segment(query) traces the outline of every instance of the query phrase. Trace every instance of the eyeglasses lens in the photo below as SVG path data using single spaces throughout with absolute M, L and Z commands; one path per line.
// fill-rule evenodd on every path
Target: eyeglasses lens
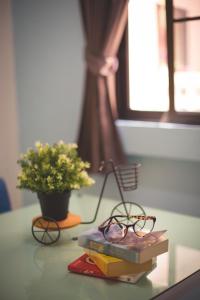
M 104 236 L 107 241 L 114 242 L 118 242 L 124 238 L 126 233 L 126 226 L 122 225 L 124 224 L 113 223 L 106 227 L 104 231 Z
M 153 226 L 154 224 L 153 220 L 149 219 L 145 220 L 138 220 L 135 225 L 134 229 L 136 234 L 141 237 L 149 233 L 153 230 Z

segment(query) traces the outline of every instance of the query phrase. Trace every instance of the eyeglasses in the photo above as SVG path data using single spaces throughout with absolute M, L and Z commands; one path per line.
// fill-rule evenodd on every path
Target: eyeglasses
M 145 236 L 147 234 L 153 231 L 154 226 L 156 221 L 156 217 L 152 216 L 137 215 L 129 216 L 128 221 L 132 223 L 130 224 L 124 224 L 123 221 L 128 219 L 126 215 L 114 215 L 109 218 L 101 224 L 98 228 L 99 231 L 103 233 L 105 239 L 110 242 L 119 242 L 125 238 L 128 232 L 134 232 L 137 236 L 141 238 Z

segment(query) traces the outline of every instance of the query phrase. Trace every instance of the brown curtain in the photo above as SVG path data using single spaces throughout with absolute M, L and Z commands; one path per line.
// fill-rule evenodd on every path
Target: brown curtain
M 117 117 L 116 92 L 115 76 L 118 66 L 117 52 L 127 23 L 127 14 L 128 0 L 80 0 L 80 5 L 86 42 L 85 57 L 87 67 L 86 72 L 84 100 L 78 140 L 79 152 L 80 156 L 85 160 L 91 162 L 91 171 L 96 172 L 98 169 L 101 161 L 112 158 L 115 164 L 124 163 L 125 157 L 117 130 L 114 122 Z

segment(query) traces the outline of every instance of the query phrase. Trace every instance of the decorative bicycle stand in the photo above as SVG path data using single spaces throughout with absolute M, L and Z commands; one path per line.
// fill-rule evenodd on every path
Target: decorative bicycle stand
M 117 185 L 121 201 L 113 208 L 111 212 L 111 216 L 116 214 L 120 214 L 125 216 L 125 223 L 129 224 L 130 220 L 130 216 L 135 215 L 146 215 L 144 209 L 138 204 L 134 202 L 130 201 L 125 201 L 123 193 L 124 192 L 136 190 L 138 186 L 138 175 L 140 164 L 138 163 L 134 163 L 123 165 L 115 165 L 111 159 L 107 161 L 102 163 L 99 169 L 100 172 L 104 171 L 105 175 L 102 187 L 94 216 L 92 220 L 88 221 L 81 222 L 81 217 L 77 215 L 73 214 L 69 212 L 67 218 L 61 221 L 57 221 L 53 219 L 46 217 L 39 216 L 33 219 L 32 224 L 32 234 L 35 239 L 40 243 L 46 245 L 50 245 L 55 243 L 59 240 L 60 236 L 60 231 L 66 229 L 73 227 L 80 224 L 91 224 L 95 222 L 97 217 L 100 206 L 102 200 L 108 177 L 113 173 Z

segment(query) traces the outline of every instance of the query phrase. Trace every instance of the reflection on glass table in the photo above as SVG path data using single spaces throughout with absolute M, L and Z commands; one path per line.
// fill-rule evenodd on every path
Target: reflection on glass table
M 55 245 L 49 246 L 44 246 L 36 242 L 33 238 L 31 232 L 31 226 L 32 218 L 40 214 L 40 208 L 38 204 L 33 205 L 26 207 L 4 214 L 0 216 L 0 238 L 1 242 L 0 251 L 0 262 L 1 266 L 0 279 L 0 291 L 1 299 L 18 299 L 22 300 L 26 299 L 30 300 L 41 299 L 75 300 L 112 299 L 120 300 L 139 299 L 149 299 L 170 287 L 199 269 L 200 269 L 200 245 L 199 234 L 200 222 L 199 218 L 188 216 L 147 207 L 145 207 L 145 212 L 149 215 L 156 216 L 157 220 L 155 226 L 155 230 L 161 230 L 166 229 L 169 240 L 169 252 L 158 256 L 157 261 L 157 267 L 146 277 L 141 278 L 137 284 L 122 283 L 70 273 L 67 269 L 67 265 L 83 254 L 83 250 L 73 238 L 93 226 L 97 226 L 103 222 L 116 204 L 117 200 L 109 199 L 104 198 L 104 204 L 100 209 L 95 224 L 84 225 L 82 224 L 68 230 L 63 231 L 59 240 Z M 74 193 L 70 202 L 70 211 L 79 215 L 83 218 L 89 218 L 93 216 L 98 198 L 90 195 L 83 195 L 80 197 Z

